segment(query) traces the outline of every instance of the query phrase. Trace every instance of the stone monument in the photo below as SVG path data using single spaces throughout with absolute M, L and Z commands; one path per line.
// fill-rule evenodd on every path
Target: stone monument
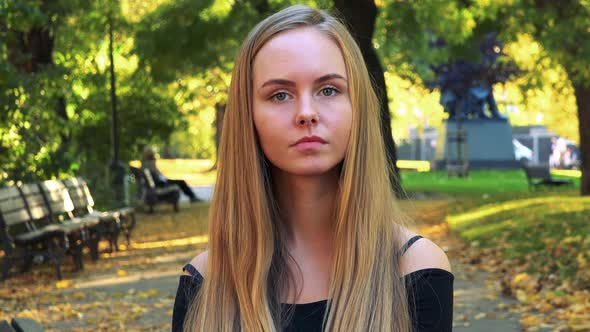
M 436 75 L 436 80 L 429 83 L 431 88 L 438 88 L 441 94 L 440 102 L 448 116 L 440 130 L 435 158 L 434 168 L 441 169 L 447 168 L 450 176 L 453 172 L 460 176 L 467 174 L 468 169 L 506 169 L 519 168 L 519 164 L 515 159 L 512 138 L 512 129 L 506 117 L 499 113 L 497 105 L 493 95 L 493 84 L 504 82 L 519 72 L 513 62 L 504 62 L 500 63 L 496 60 L 503 55 L 501 43 L 497 42 L 495 34 L 485 35 L 484 41 L 480 44 L 481 60 L 477 63 L 460 60 L 441 65 L 431 67 Z

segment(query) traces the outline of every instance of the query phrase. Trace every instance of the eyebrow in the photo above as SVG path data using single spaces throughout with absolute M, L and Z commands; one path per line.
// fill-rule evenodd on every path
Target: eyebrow
M 267 86 L 275 84 L 280 85 L 293 86 L 297 85 L 292 81 L 291 81 L 283 79 L 271 79 L 262 84 L 259 89 L 261 89 Z M 329 74 L 322 76 L 314 81 L 314 84 L 316 84 L 324 82 L 333 79 L 339 79 L 343 80 L 347 83 L 348 83 L 346 79 L 342 76 L 338 74 L 334 73 L 330 74 Z

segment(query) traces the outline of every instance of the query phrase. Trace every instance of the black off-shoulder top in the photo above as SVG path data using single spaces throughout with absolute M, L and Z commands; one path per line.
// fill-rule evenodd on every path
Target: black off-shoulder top
M 408 290 L 408 302 L 414 332 L 447 332 L 452 331 L 453 301 L 453 289 L 454 275 L 448 271 L 436 268 L 429 268 L 412 272 L 403 277 Z M 181 275 L 173 309 L 172 326 L 172 332 L 182 332 L 183 325 L 187 309 L 192 299 L 203 283 L 203 278 L 193 265 L 188 264 L 183 268 L 192 275 Z M 303 331 L 308 332 L 322 331 L 322 323 L 328 300 L 323 300 L 315 302 L 302 304 L 283 304 L 283 306 L 294 306 L 294 314 L 286 329 L 287 332 Z M 414 242 L 421 238 L 421 236 L 415 236 L 404 245 L 402 252 L 406 251 Z

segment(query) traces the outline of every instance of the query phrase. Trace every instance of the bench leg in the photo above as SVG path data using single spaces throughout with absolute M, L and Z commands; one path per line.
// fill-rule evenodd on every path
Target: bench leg
M 63 258 L 62 250 L 60 250 L 58 245 L 52 240 L 50 239 L 47 243 L 48 257 L 49 259 L 54 265 L 58 279 L 61 280 L 63 279 L 63 275 L 61 269 L 62 258 Z
M 70 240 L 70 249 L 72 256 L 73 262 L 75 266 L 75 271 L 83 270 L 84 266 L 83 261 L 83 247 L 85 243 L 84 238 L 87 238 L 80 235 L 80 239 L 75 237 L 71 239 Z
M 111 253 L 114 252 L 119 251 L 118 240 L 118 236 L 119 238 L 121 224 L 120 223 L 116 223 L 113 227 L 114 228 L 111 233 L 109 240 L 109 249 Z
M 136 224 L 136 220 L 135 213 L 130 213 L 129 217 L 128 215 L 128 220 L 130 220 L 130 224 L 126 224 L 125 227 L 125 234 L 127 247 L 130 247 L 131 240 L 131 234 Z
M 124 226 L 124 219 L 119 215 L 116 220 L 116 223 L 112 226 L 114 227 L 113 231 L 113 235 L 111 239 L 111 250 L 118 251 L 119 251 L 119 249 L 118 240 L 121 232 Z
M 11 253 L 5 253 L 2 264 L 2 273 L 0 281 L 3 281 L 7 279 L 8 275 L 12 265 L 12 258 Z
M 93 261 L 97 261 L 99 258 L 99 250 L 100 234 L 95 230 L 91 232 L 89 236 L 88 245 L 90 250 L 90 254 Z
M 27 272 L 31 270 L 34 258 L 34 256 L 30 254 L 26 254 L 23 261 L 23 265 L 21 271 L 22 273 Z M 32 248 L 29 250 L 33 251 Z
M 84 269 L 84 265 L 83 260 L 81 247 L 76 247 L 78 248 L 75 248 L 73 253 L 72 256 L 73 262 L 75 266 L 75 271 L 80 271 Z

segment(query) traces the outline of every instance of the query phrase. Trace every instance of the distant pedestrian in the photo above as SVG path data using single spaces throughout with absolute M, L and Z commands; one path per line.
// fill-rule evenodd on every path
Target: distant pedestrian
M 156 156 L 155 152 L 152 147 L 146 146 L 144 149 L 141 161 L 142 167 L 149 170 L 152 177 L 157 187 L 164 187 L 173 184 L 178 186 L 182 191 L 188 197 L 191 202 L 196 202 L 201 201 L 194 193 L 192 190 L 184 180 L 176 179 L 169 179 L 165 176 L 162 173 L 156 166 Z

